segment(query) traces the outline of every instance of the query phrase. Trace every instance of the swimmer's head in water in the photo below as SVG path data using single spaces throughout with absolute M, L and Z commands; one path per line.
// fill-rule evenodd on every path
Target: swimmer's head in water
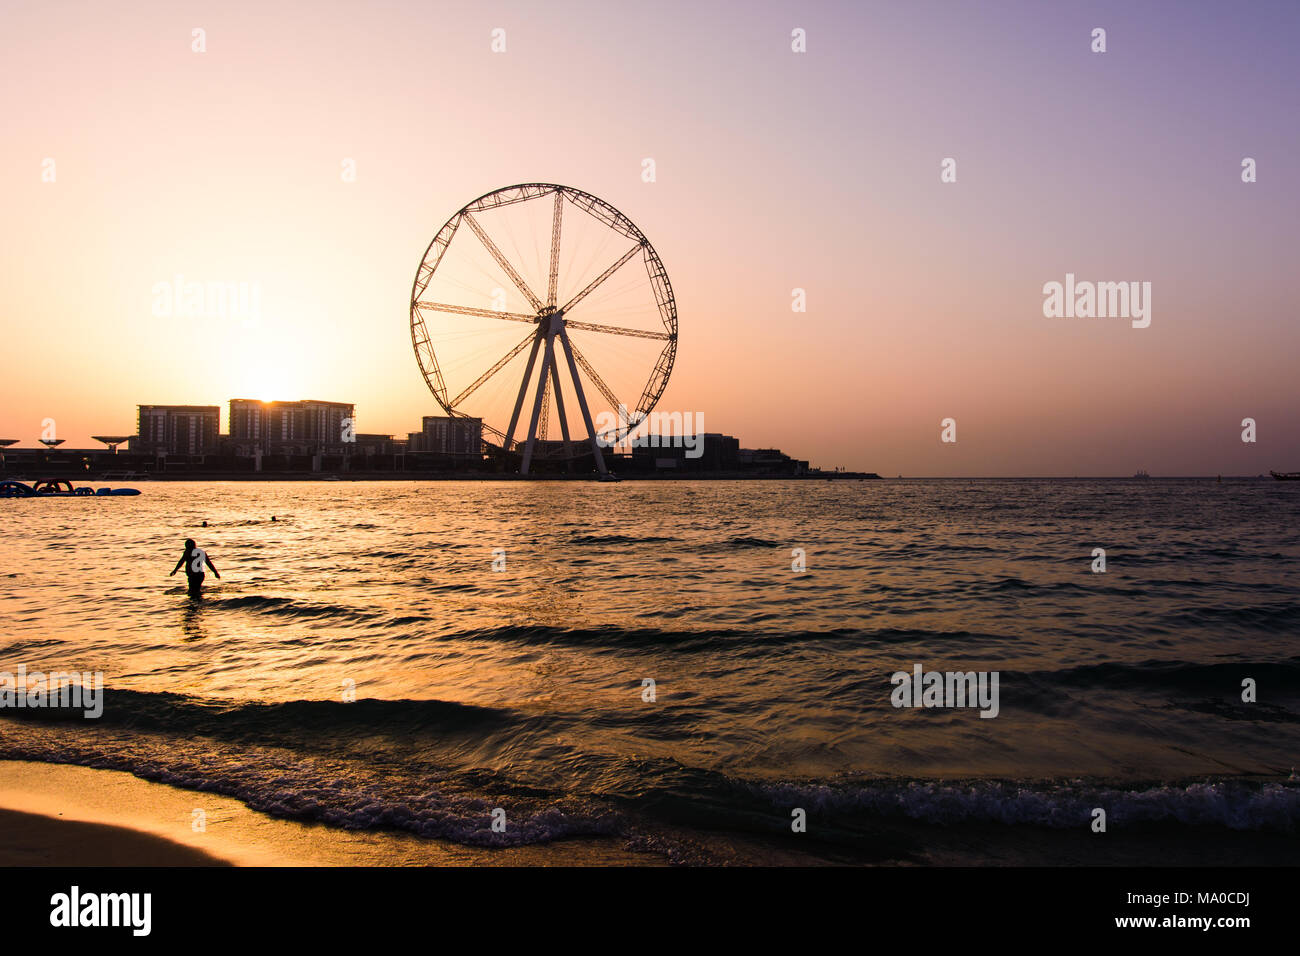
M 186 538 L 184 545 L 187 551 L 195 548 L 195 540 Z

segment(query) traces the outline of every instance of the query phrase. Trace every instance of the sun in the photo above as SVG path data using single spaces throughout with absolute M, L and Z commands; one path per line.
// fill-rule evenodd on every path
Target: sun
M 271 367 L 275 364 L 253 360 L 241 368 L 238 375 L 239 387 L 239 397 L 255 399 L 265 402 L 276 401 L 293 401 L 305 397 L 300 394 L 302 385 L 301 376 L 294 374 L 290 369 Z
M 258 343 L 254 349 L 243 349 L 231 365 L 235 371 L 232 384 L 238 389 L 237 397 L 266 401 L 293 401 L 304 397 L 300 393 L 305 384 L 302 368 L 291 357 L 293 352 L 278 347 L 276 342 Z

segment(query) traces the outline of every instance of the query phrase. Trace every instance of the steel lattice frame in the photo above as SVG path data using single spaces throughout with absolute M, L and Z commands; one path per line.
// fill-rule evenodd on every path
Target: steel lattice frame
M 615 410 L 622 406 L 618 398 L 569 338 L 565 328 L 665 341 L 663 348 L 628 419 L 598 437 L 607 444 L 616 444 L 643 422 L 663 394 L 675 360 L 678 326 L 676 305 L 668 275 L 657 253 L 635 224 L 607 203 L 581 190 L 555 184 L 533 183 L 510 186 L 485 194 L 461 209 L 444 224 L 427 248 L 413 282 L 410 306 L 410 325 L 413 348 L 424 379 L 435 399 L 450 417 L 470 417 L 460 406 L 482 385 L 528 347 L 532 347 L 509 426 L 504 432 L 484 420 L 485 441 L 507 452 L 525 447 L 521 472 L 527 475 L 536 438 L 545 440 L 551 400 L 554 395 L 567 455 L 573 455 L 559 375 L 561 353 L 566 362 L 599 472 L 607 472 L 586 401 L 579 369 Z M 477 316 L 531 324 L 535 326 L 517 345 L 456 396 L 449 396 L 423 312 Z M 462 226 L 473 233 L 534 310 L 532 315 L 426 301 L 422 298 L 453 239 Z M 543 199 L 554 196 L 548 282 L 545 302 L 529 287 L 478 221 L 474 214 L 508 205 Z M 565 201 L 635 243 L 623 255 L 560 307 L 556 301 L 563 216 Z M 605 324 L 568 320 L 567 313 L 640 252 L 663 325 L 663 331 L 622 328 Z M 528 388 L 539 354 L 543 361 L 524 439 L 514 440 Z

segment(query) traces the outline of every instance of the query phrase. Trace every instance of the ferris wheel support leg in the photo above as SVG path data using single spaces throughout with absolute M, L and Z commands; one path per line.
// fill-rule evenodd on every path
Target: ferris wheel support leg
M 526 393 L 528 384 L 531 378 L 536 359 L 542 339 L 542 333 L 539 331 L 534 341 L 520 387 L 503 446 L 503 451 L 509 452 L 513 443 L 515 431 Z
M 576 363 L 568 340 L 566 332 L 562 326 L 559 331 L 561 342 L 574 385 L 574 389 L 588 434 L 598 472 L 602 475 L 608 474 L 607 468 L 593 424 L 589 409 L 578 373 Z
M 550 367 L 554 363 L 553 344 L 553 333 L 547 335 L 540 373 L 538 379 L 535 398 L 532 410 L 522 462 L 520 474 L 525 476 L 529 474 L 530 465 L 535 445 L 538 423 L 543 401 L 544 391 Z
M 571 470 L 573 454 L 572 455 L 571 438 L 566 415 L 557 362 L 552 353 L 552 360 L 550 366 L 553 388 L 562 434 L 566 460 L 566 471 Z

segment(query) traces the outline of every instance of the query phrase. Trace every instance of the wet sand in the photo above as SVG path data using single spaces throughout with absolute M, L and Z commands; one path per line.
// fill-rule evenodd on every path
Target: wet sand
M 201 851 L 144 832 L 118 827 L 0 809 L 0 864 L 9 867 L 42 866 L 67 867 L 129 866 L 134 867 L 173 867 L 224 866 L 226 862 Z
M 21 761 L 0 761 L 0 866 L 424 866 L 662 865 L 665 858 L 655 853 L 632 853 L 616 840 L 571 840 L 538 846 L 491 849 L 472 848 L 400 833 L 349 831 L 273 818 L 230 798 L 153 783 L 119 771 Z
M 869 847 L 841 845 L 830 832 L 798 841 L 717 830 L 674 830 L 672 859 L 650 832 L 633 849 L 625 839 L 575 839 L 522 847 L 475 848 L 398 832 L 367 830 L 351 831 L 271 817 L 230 798 L 146 781 L 119 771 L 25 761 L 0 761 L 0 866 L 661 866 L 670 863 L 753 866 L 826 865 L 999 867 L 1004 866 L 1288 866 L 1300 856 L 1300 835 L 1156 825 L 1095 835 L 1087 826 L 1072 830 L 987 824 L 934 827 L 903 819 L 877 820 Z

